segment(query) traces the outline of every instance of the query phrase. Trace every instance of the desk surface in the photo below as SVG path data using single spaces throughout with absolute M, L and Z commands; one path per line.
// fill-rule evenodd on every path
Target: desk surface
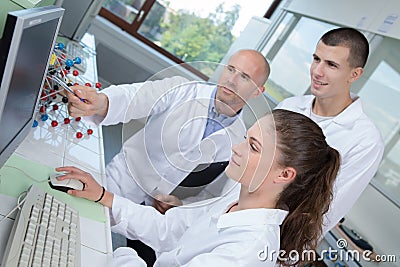
M 75 130 L 68 126 L 63 125 L 53 128 L 48 121 L 43 122 L 41 120 L 38 127 L 32 129 L 28 136 L 21 144 L 13 154 L 52 168 L 60 166 L 76 166 L 92 174 L 100 184 L 105 184 L 105 168 L 104 161 L 103 140 L 101 128 L 93 128 L 93 135 L 78 140 L 75 136 Z M 81 240 L 81 266 L 106 266 L 112 255 L 112 249 L 110 225 L 109 220 L 108 209 L 104 207 L 104 213 L 106 218 L 105 222 L 94 221 L 81 216 L 80 218 Z M 4 250 L 14 221 L 10 219 L 6 219 L 0 226 L 0 263 L 3 256 Z M 87 71 L 83 77 L 89 81 L 95 82 L 97 78 L 96 59 L 95 53 L 92 53 L 87 60 Z M 5 195 L 0 195 L 0 212 L 3 216 L 16 206 L 17 198 Z M 83 40 L 89 47 L 94 47 L 94 36 L 86 34 Z

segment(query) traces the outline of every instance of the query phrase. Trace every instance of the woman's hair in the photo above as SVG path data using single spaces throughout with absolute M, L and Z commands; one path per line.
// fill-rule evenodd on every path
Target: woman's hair
M 338 152 L 327 144 L 325 137 L 320 127 L 314 122 L 306 116 L 290 111 L 278 109 L 272 112 L 276 132 L 277 148 L 280 153 L 277 162 L 281 167 L 293 167 L 296 171 L 296 176 L 292 182 L 281 192 L 277 203 L 277 207 L 285 206 L 289 209 L 289 213 L 282 224 L 281 229 L 280 248 L 288 253 L 293 250 L 297 251 L 298 255 L 302 255 L 303 250 L 316 248 L 318 241 L 322 234 L 323 215 L 327 212 L 333 195 L 332 191 L 334 182 L 340 166 L 340 157 Z M 279 263 L 283 265 L 292 265 L 294 262 L 280 261 Z M 300 257 L 295 264 L 301 263 L 304 259 Z

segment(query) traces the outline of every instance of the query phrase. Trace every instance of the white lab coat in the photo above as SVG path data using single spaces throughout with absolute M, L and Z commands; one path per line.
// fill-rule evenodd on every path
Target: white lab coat
M 106 167 L 108 190 L 138 203 L 142 202 L 149 195 L 153 196 L 158 193 L 169 194 L 197 165 L 206 163 L 226 161 L 230 158 L 232 145 L 241 142 L 244 137 L 246 129 L 241 117 L 233 122 L 230 126 L 215 132 L 206 138 L 202 139 L 206 125 L 211 94 L 216 85 L 204 82 L 191 82 L 180 76 L 157 81 L 124 85 L 113 86 L 101 91 L 109 98 L 109 106 L 107 115 L 102 121 L 95 117 L 88 118 L 93 122 L 102 125 L 109 125 L 149 116 L 150 117 L 144 128 L 125 141 L 121 151 Z
M 199 202 L 197 207 L 183 206 L 168 210 L 164 216 L 151 207 L 136 204 L 119 196 L 115 196 L 111 212 L 112 231 L 117 232 L 131 239 L 138 239 L 155 249 L 158 256 L 154 266 L 236 266 L 275 266 L 276 257 L 279 250 L 280 230 L 279 226 L 287 215 L 287 211 L 276 209 L 251 209 L 233 212 L 225 213 L 238 199 L 232 194 L 228 197 L 215 199 L 211 205 L 203 205 Z M 132 249 L 126 248 L 119 248 L 114 253 L 114 257 L 111 266 L 146 266 Z
M 328 144 L 340 152 L 341 158 L 341 166 L 334 187 L 334 197 L 329 210 L 325 217 L 323 229 L 323 235 L 335 226 L 346 214 L 354 204 L 375 174 L 379 166 L 383 155 L 384 145 L 380 133 L 373 123 L 366 115 L 363 111 L 361 101 L 357 96 L 352 95 L 354 102 L 338 115 L 329 120 L 325 120 L 319 124 L 325 135 Z M 310 95 L 289 98 L 282 101 L 276 108 L 290 110 L 311 117 L 312 105 L 315 97 Z

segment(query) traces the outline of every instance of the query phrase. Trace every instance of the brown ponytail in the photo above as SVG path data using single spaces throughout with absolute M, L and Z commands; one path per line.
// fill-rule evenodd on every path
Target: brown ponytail
M 340 166 L 340 157 L 338 152 L 327 144 L 323 133 L 319 126 L 307 117 L 297 113 L 285 110 L 277 110 L 272 112 L 275 124 L 277 139 L 277 147 L 281 155 L 277 162 L 284 167 L 290 166 L 296 170 L 296 176 L 293 182 L 288 185 L 280 195 L 277 203 L 277 207 L 286 206 L 289 210 L 289 214 L 285 219 L 281 227 L 280 249 L 284 250 L 288 253 L 294 250 L 301 256 L 304 249 L 311 250 L 315 249 L 322 232 L 323 215 L 328 211 L 333 193 L 333 185 Z M 300 258 L 292 262 L 278 260 L 281 265 L 285 265 L 302 264 L 304 259 Z

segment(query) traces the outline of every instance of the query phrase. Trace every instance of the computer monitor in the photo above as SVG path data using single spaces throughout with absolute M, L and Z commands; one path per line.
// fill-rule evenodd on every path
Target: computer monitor
M 29 133 L 32 126 L 36 105 L 38 101 L 43 83 L 46 75 L 50 57 L 58 31 L 64 9 L 54 6 L 28 9 L 10 12 L 7 17 L 5 30 L 0 43 L 0 146 L 0 168 L 4 163 Z
M 91 23 L 95 17 L 99 12 L 102 6 L 103 0 L 64 0 L 61 6 L 65 9 L 65 12 L 63 20 L 61 24 L 59 33 L 61 37 L 66 37 L 72 40 L 79 41 L 81 40 L 83 36 L 87 31 Z

